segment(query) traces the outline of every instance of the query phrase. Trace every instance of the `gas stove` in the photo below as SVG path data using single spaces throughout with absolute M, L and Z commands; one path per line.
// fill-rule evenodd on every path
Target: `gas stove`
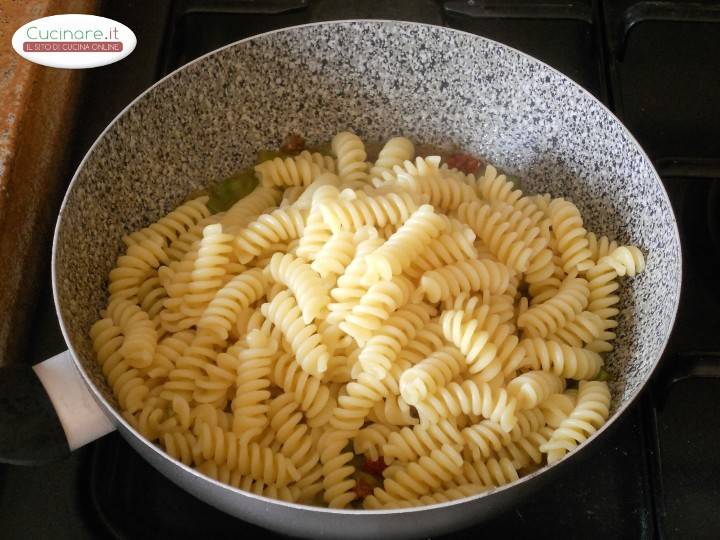
M 202 54 L 239 39 L 283 27 L 326 20 L 361 18 L 402 19 L 446 26 L 494 39 L 533 55 L 568 75 L 599 98 L 625 123 L 654 161 L 670 196 L 678 220 L 684 252 L 684 286 L 676 326 L 656 375 L 638 400 L 606 434 L 557 474 L 558 480 L 492 520 L 451 536 L 455 538 L 506 536 L 514 538 L 720 538 L 720 419 L 715 406 L 720 389 L 720 286 L 717 270 L 720 266 L 720 104 L 720 8 L 718 2 L 644 1 L 629 0 L 560 2 L 455 0 L 189 0 L 172 2 L 105 2 L 101 13 L 128 25 L 139 36 L 136 52 L 118 64 L 88 71 L 72 151 L 77 164 L 96 136 L 129 101 L 160 77 Z M 273 535 L 222 513 L 184 493 L 149 466 L 116 433 L 87 446 L 61 462 L 34 468 L 0 466 L 0 528 L 3 538 L 234 538 L 253 533 Z M 48 269 L 33 327 L 34 340 L 27 344 L 27 362 L 37 362 L 66 348 L 54 313 Z

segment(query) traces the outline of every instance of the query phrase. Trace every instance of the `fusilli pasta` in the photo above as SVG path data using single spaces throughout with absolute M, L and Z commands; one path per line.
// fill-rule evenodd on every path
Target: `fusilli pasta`
M 527 196 L 491 164 L 477 177 L 449 167 L 438 156 L 416 157 L 413 142 L 400 136 L 387 141 L 374 164 L 369 162 L 363 141 L 353 133 L 341 132 L 332 139 L 332 156 L 306 150 L 258 163 L 254 169 L 259 186 L 224 212 L 212 213 L 206 196 L 187 201 L 155 223 L 123 237 L 125 248 L 109 275 L 107 307 L 89 331 L 95 356 L 127 423 L 172 457 L 214 479 L 259 495 L 305 504 L 374 509 L 410 507 L 468 497 L 516 480 L 521 474 L 557 460 L 583 442 L 607 420 L 611 405 L 604 355 L 612 350 L 621 281 L 645 270 L 643 252 L 586 230 L 578 209 L 571 201 L 546 195 Z

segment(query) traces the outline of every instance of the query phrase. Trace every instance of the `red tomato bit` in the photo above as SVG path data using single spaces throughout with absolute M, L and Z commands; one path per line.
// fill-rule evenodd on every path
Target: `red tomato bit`
M 457 153 L 450 156 L 447 160 L 447 165 L 452 168 L 455 168 L 467 174 L 474 174 L 478 172 L 481 164 L 480 160 L 466 153 Z
M 378 458 L 380 459 L 374 461 L 366 458 L 362 466 L 362 470 L 373 475 L 381 477 L 383 472 L 388 466 L 384 461 L 382 457 Z
M 280 149 L 283 152 L 291 154 L 298 153 L 305 149 L 305 141 L 303 137 L 299 134 L 291 133 L 285 139 Z
M 374 488 L 368 483 L 362 479 L 356 480 L 356 484 L 353 490 L 357 498 L 362 499 L 372 494 Z

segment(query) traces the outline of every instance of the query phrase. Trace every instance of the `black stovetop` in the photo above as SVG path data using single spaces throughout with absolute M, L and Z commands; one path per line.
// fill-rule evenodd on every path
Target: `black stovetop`
M 632 131 L 654 161 L 669 192 L 679 222 L 685 259 L 682 300 L 675 329 L 659 370 L 641 397 L 614 426 L 577 460 L 559 471 L 558 480 L 501 516 L 452 537 L 571 538 L 720 538 L 720 416 L 715 411 L 720 386 L 720 278 L 720 3 L 675 1 L 573 1 L 563 2 L 455 0 L 190 0 L 174 2 L 107 1 L 102 13 L 127 25 L 139 36 L 135 53 L 118 64 L 88 71 L 72 151 L 76 164 L 105 125 L 133 98 L 163 74 L 214 48 L 264 31 L 314 21 L 357 18 L 403 19 L 444 25 L 489 37 L 521 49 L 563 71 L 608 105 Z M 35 468 L 0 466 L 0 538 L 236 538 L 259 530 L 224 514 L 185 494 L 144 462 L 115 433 L 80 450 L 62 462 Z M 35 363 L 65 348 L 56 319 L 47 275 L 33 325 L 34 338 L 28 345 L 27 361 Z

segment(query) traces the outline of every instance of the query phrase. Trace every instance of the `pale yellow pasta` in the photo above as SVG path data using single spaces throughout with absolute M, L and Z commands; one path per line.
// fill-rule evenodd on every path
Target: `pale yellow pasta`
M 159 220 L 148 227 L 123 237 L 123 241 L 129 246 L 139 242 L 148 232 L 154 233 L 162 238 L 169 244 L 192 229 L 204 220 L 209 217 L 211 212 L 207 207 L 208 197 L 204 196 L 189 201 L 183 204 Z
M 602 359 L 598 353 L 578 347 L 573 347 L 552 341 L 546 341 L 540 338 L 529 338 L 520 342 L 520 346 L 524 348 L 529 358 L 537 361 L 543 370 L 552 372 L 565 378 L 592 380 L 598 375 L 603 364 Z
M 296 239 L 303 233 L 308 213 L 307 209 L 291 207 L 275 210 L 269 214 L 264 214 L 260 216 L 245 228 L 238 232 L 235 238 L 235 249 L 239 262 L 245 263 L 260 255 L 274 243 Z
M 366 161 L 367 156 L 363 142 L 358 136 L 350 132 L 341 132 L 334 137 L 331 144 L 333 152 L 337 159 L 337 169 L 338 175 L 343 182 L 364 181 L 368 179 L 367 173 L 368 169 L 368 165 Z
M 375 185 L 380 185 L 384 182 L 395 180 L 394 167 L 400 165 L 407 160 L 412 160 L 414 156 L 415 151 L 413 143 L 405 137 L 394 137 L 387 141 L 381 150 L 375 163 L 370 170 L 370 174 Z
M 377 274 L 383 280 L 389 280 L 401 274 L 409 268 L 416 257 L 422 253 L 426 247 L 448 227 L 449 221 L 443 216 L 436 213 L 431 205 L 423 205 L 414 212 L 388 239 L 385 243 L 368 256 L 367 262 L 370 275 Z
M 557 248 L 561 256 L 564 270 L 568 272 L 575 270 L 579 272 L 585 271 L 592 267 L 592 253 L 588 248 L 587 232 L 584 228 L 582 218 L 576 206 L 570 202 L 560 198 L 550 203 L 548 211 L 552 220 L 553 231 L 557 242 Z
M 409 304 L 395 312 L 375 334 L 370 338 L 365 346 L 360 350 L 358 360 L 364 371 L 381 380 L 390 370 L 402 349 L 414 338 L 418 331 L 429 323 L 430 319 L 435 313 L 435 309 L 425 304 Z
M 563 391 L 565 387 L 565 381 L 559 376 L 553 373 L 539 370 L 534 370 L 522 374 L 510 381 L 507 386 L 508 392 L 512 395 L 517 398 L 519 409 L 532 409 L 541 403 L 551 395 Z
M 554 462 L 585 440 L 605 422 L 609 414 L 610 400 L 610 391 L 605 381 L 581 381 L 578 393 L 576 406 L 566 419 L 562 421 L 552 434 L 550 440 L 540 448 L 543 452 L 547 452 L 549 462 Z
M 266 187 L 301 186 L 308 186 L 323 170 L 320 166 L 306 155 L 301 155 L 296 157 L 290 157 L 283 159 L 278 157 L 271 160 L 266 161 L 255 166 L 255 170 L 262 185 Z
M 330 301 L 325 285 L 318 274 L 304 260 L 289 253 L 284 254 L 274 253 L 265 271 L 270 276 L 277 282 L 287 286 L 293 292 L 302 313 L 303 321 L 307 324 L 312 323 L 327 307 Z
M 587 307 L 590 293 L 586 279 L 569 277 L 563 283 L 557 293 L 547 301 L 531 307 L 518 318 L 518 326 L 524 329 L 531 337 L 545 337 L 552 333 L 556 332 L 572 321 Z
M 359 346 L 363 346 L 391 315 L 396 310 L 409 301 L 415 288 L 412 282 L 403 275 L 398 275 L 387 281 L 380 281 L 371 286 L 340 324 L 340 328 L 355 339 Z
M 336 231 L 344 230 L 349 231 L 354 231 L 364 226 L 371 226 L 384 227 L 388 225 L 399 225 L 406 221 L 413 212 L 418 209 L 417 197 L 407 192 L 395 192 L 373 196 L 369 196 L 361 192 L 357 192 L 353 198 L 346 198 L 328 199 L 318 205 L 319 209 L 325 222 L 331 230 Z
M 470 228 L 460 228 L 450 227 L 454 229 L 445 232 L 430 242 L 420 254 L 411 261 L 411 266 L 405 270 L 406 274 L 414 279 L 418 279 L 423 273 L 448 265 L 466 260 L 480 258 L 474 244 L 475 234 Z
M 391 463 L 394 459 L 405 463 L 415 461 L 421 457 L 429 455 L 433 450 L 440 449 L 444 444 L 459 445 L 465 444 L 460 432 L 454 424 L 445 418 L 434 425 L 418 425 L 411 428 L 405 427 L 394 433 L 389 434 L 387 441 L 383 448 L 383 454 Z
M 430 302 L 437 302 L 443 300 L 448 300 L 463 292 L 471 292 L 485 290 L 493 294 L 502 294 L 507 290 L 510 282 L 510 272 L 506 266 L 487 259 L 478 260 L 474 259 L 451 264 L 425 273 L 422 277 L 420 290 Z
M 469 497 L 516 480 L 524 473 L 561 458 L 600 428 L 610 414 L 610 392 L 604 367 L 618 321 L 621 281 L 643 272 L 646 260 L 639 249 L 587 231 L 574 202 L 548 195 L 526 195 L 491 164 L 480 177 L 450 167 L 437 156 L 415 157 L 413 142 L 401 136 L 388 140 L 374 163 L 369 163 L 363 140 L 349 131 L 332 138 L 332 156 L 306 150 L 292 156 L 268 160 L 254 166 L 259 186 L 224 212 L 210 213 L 217 204 L 205 196 L 190 200 L 150 225 L 123 237 L 125 248 L 108 276 L 108 305 L 90 331 L 94 354 L 128 424 L 172 457 L 213 479 L 261 496 L 335 508 L 405 508 Z
M 316 326 L 312 324 L 308 325 L 304 323 L 300 309 L 293 295 L 288 291 L 284 291 L 275 296 L 271 302 L 262 305 L 261 310 L 264 316 L 279 328 L 290 344 L 298 362 L 304 371 L 312 375 L 319 376 L 327 370 L 329 355 L 326 346 L 316 331 Z
M 230 233 L 235 233 L 250 222 L 267 209 L 276 205 L 280 200 L 282 194 L 279 190 L 263 186 L 259 186 L 248 195 L 236 203 L 225 212 L 220 221 L 224 229 Z
M 426 196 L 429 203 L 440 211 L 448 211 L 457 209 L 461 203 L 472 200 L 477 198 L 473 189 L 464 183 L 451 177 L 441 177 L 439 170 L 440 157 L 435 156 L 425 158 L 417 157 L 414 163 L 408 160 L 401 166 L 396 166 L 395 171 L 398 185 L 414 193 Z
M 400 393 L 407 403 L 416 405 L 427 397 L 446 385 L 462 373 L 467 370 L 467 365 L 461 352 L 455 346 L 446 346 L 434 352 L 424 360 L 405 371 L 400 378 Z

